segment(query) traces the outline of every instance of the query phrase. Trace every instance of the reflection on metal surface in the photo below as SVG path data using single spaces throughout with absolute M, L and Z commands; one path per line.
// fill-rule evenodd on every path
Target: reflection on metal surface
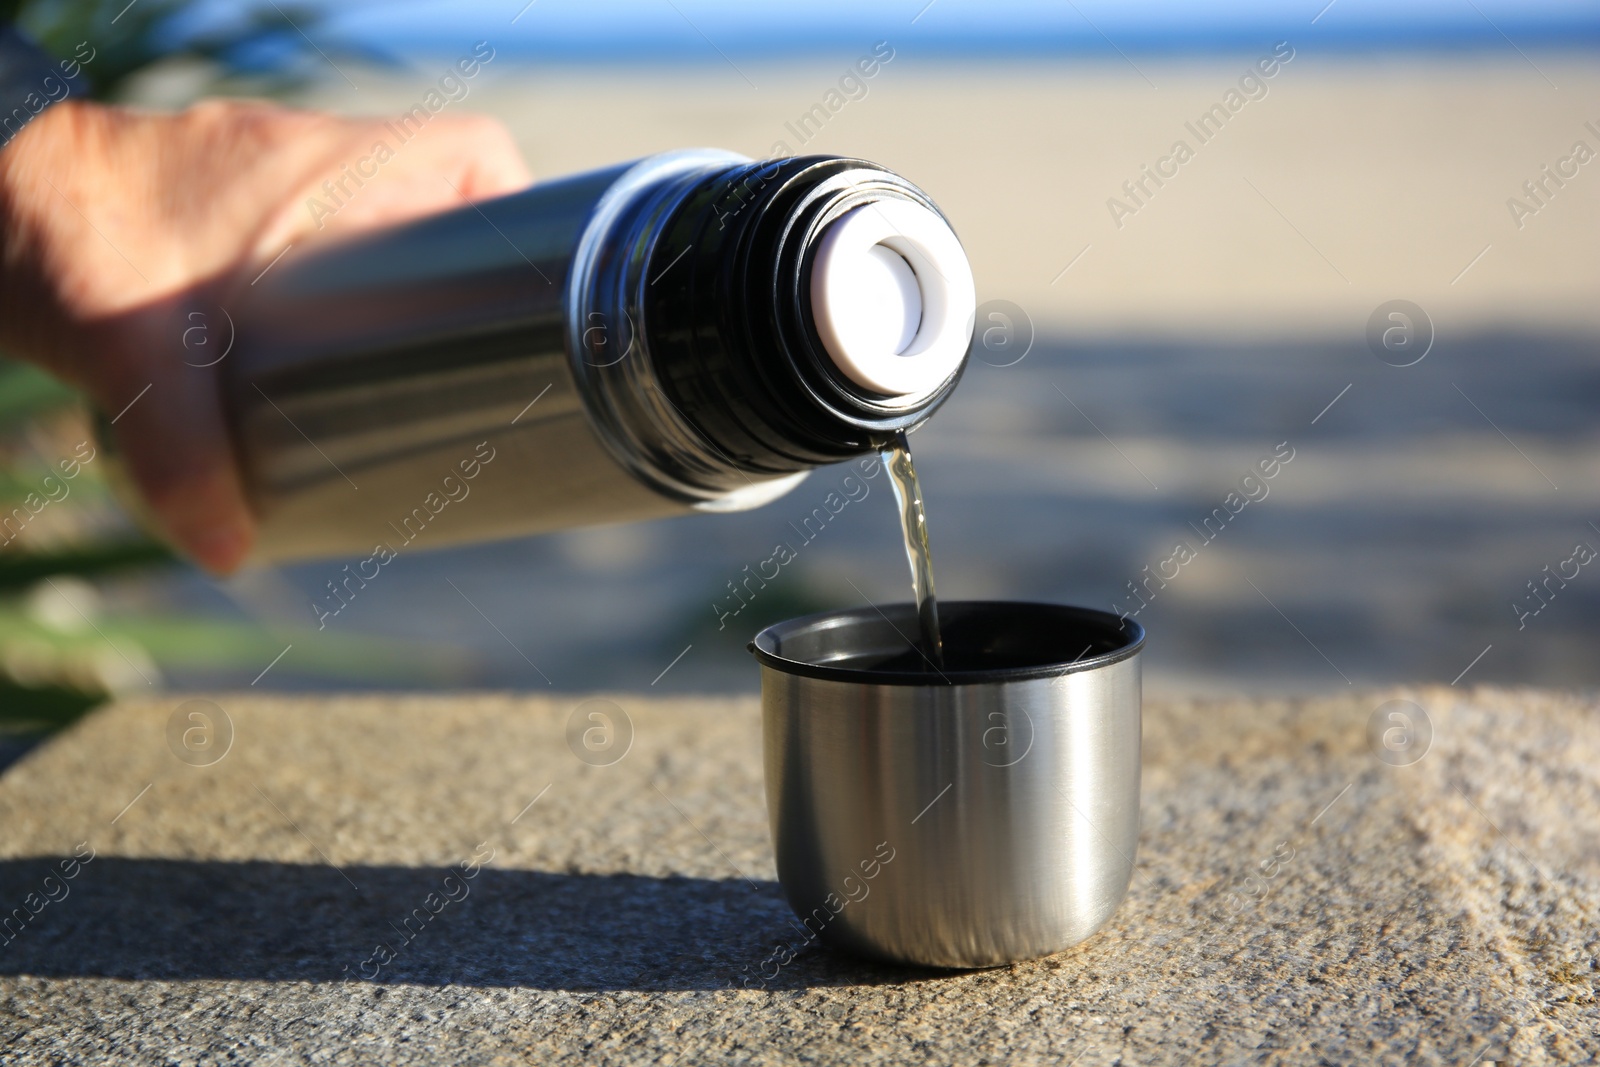
M 261 523 L 260 554 L 269 558 L 371 552 L 377 542 L 400 548 L 408 516 L 439 516 L 427 531 L 427 547 L 603 522 L 642 519 L 681 511 L 690 502 L 661 495 L 622 468 L 597 434 L 573 375 L 571 331 L 570 305 L 587 299 L 569 284 L 569 266 L 606 238 L 604 206 L 655 188 L 668 176 L 703 175 L 739 157 L 680 154 L 545 184 L 286 261 L 251 292 L 241 314 L 238 349 L 222 369 L 238 455 Z M 428 502 L 483 447 L 507 458 L 483 468 L 468 503 L 440 515 Z

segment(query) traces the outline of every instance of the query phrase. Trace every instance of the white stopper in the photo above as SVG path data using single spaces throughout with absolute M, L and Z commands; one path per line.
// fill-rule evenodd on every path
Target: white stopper
M 909 201 L 882 200 L 853 209 L 831 224 L 821 237 L 814 257 L 810 287 L 814 325 L 832 361 L 849 379 L 867 389 L 897 398 L 910 399 L 933 392 L 958 368 L 970 342 L 976 304 L 971 268 L 955 234 L 937 213 Z

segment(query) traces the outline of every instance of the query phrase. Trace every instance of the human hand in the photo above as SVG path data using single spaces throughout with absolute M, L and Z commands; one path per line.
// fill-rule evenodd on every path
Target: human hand
M 496 120 L 472 115 L 437 115 L 333 213 L 309 209 L 312 196 L 328 203 L 321 186 L 370 153 L 387 132 L 382 121 L 344 118 L 257 102 L 208 101 L 174 115 L 67 101 L 46 111 L 0 152 L 0 348 L 45 368 L 77 387 L 110 416 L 132 480 L 168 539 L 207 569 L 222 575 L 236 568 L 250 548 L 255 531 L 224 423 L 215 368 L 196 367 L 183 341 L 195 300 L 222 305 L 289 246 L 291 256 L 315 241 L 417 217 L 520 189 L 532 179 L 508 133 Z

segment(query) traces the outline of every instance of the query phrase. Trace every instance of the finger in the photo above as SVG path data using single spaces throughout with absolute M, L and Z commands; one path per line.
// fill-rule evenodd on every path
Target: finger
M 171 353 L 182 328 L 169 315 L 143 311 L 94 332 L 125 351 L 125 356 L 104 361 L 107 372 L 94 386 L 96 401 L 114 420 L 113 429 L 128 472 L 160 530 L 173 545 L 211 573 L 222 575 L 235 570 L 248 554 L 254 537 L 254 523 L 237 470 L 223 415 L 214 371 L 187 366 Z
M 467 150 L 457 157 L 464 167 L 462 192 L 472 199 L 486 199 L 521 190 L 533 182 L 533 175 L 510 133 L 501 122 L 482 116 L 474 116 L 470 127 L 462 132 L 468 141 Z
M 288 198 L 253 247 L 252 261 L 269 259 L 290 244 L 305 245 L 382 226 L 393 225 L 462 206 L 462 202 L 486 199 L 526 188 L 532 177 L 507 129 L 495 119 L 477 115 L 438 116 L 403 143 L 384 126 L 362 122 L 346 122 L 326 147 L 322 161 L 311 169 L 300 194 Z
M 525 188 L 532 180 L 531 173 L 507 128 L 497 120 L 485 115 L 466 114 L 440 117 L 426 128 L 396 156 L 390 168 L 408 176 L 428 176 L 445 178 L 457 194 L 476 200 L 502 195 Z

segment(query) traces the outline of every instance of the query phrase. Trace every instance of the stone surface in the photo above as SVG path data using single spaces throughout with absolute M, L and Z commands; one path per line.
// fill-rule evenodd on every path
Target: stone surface
M 1498 1062 L 1571 1062 L 1600 1054 L 1595 962 L 1600 914 L 1600 721 L 1594 701 L 1549 693 L 1435 688 L 1319 701 L 1154 703 L 1146 709 L 1143 835 L 1135 882 L 1107 928 L 1080 947 L 1047 959 L 979 973 L 925 972 L 862 963 L 804 944 L 775 886 L 765 821 L 755 701 L 612 697 L 633 725 L 609 736 L 580 697 L 215 697 L 233 730 L 213 710 L 172 697 L 108 708 L 26 757 L 0 776 L 0 907 L 25 909 L 0 938 L 0 1038 L 6 1063 L 824 1063 Z M 1381 763 L 1368 740 L 1368 718 L 1388 699 L 1414 700 L 1432 724 L 1431 750 L 1407 767 Z M 572 713 L 598 746 L 611 766 L 580 763 L 566 740 Z M 1416 755 L 1421 733 L 1381 712 L 1395 760 Z M 430 906 L 438 916 L 402 935 L 405 916 Z M 780 944 L 799 949 L 787 967 L 770 962 Z M 63 880 L 63 858 L 94 854 Z

